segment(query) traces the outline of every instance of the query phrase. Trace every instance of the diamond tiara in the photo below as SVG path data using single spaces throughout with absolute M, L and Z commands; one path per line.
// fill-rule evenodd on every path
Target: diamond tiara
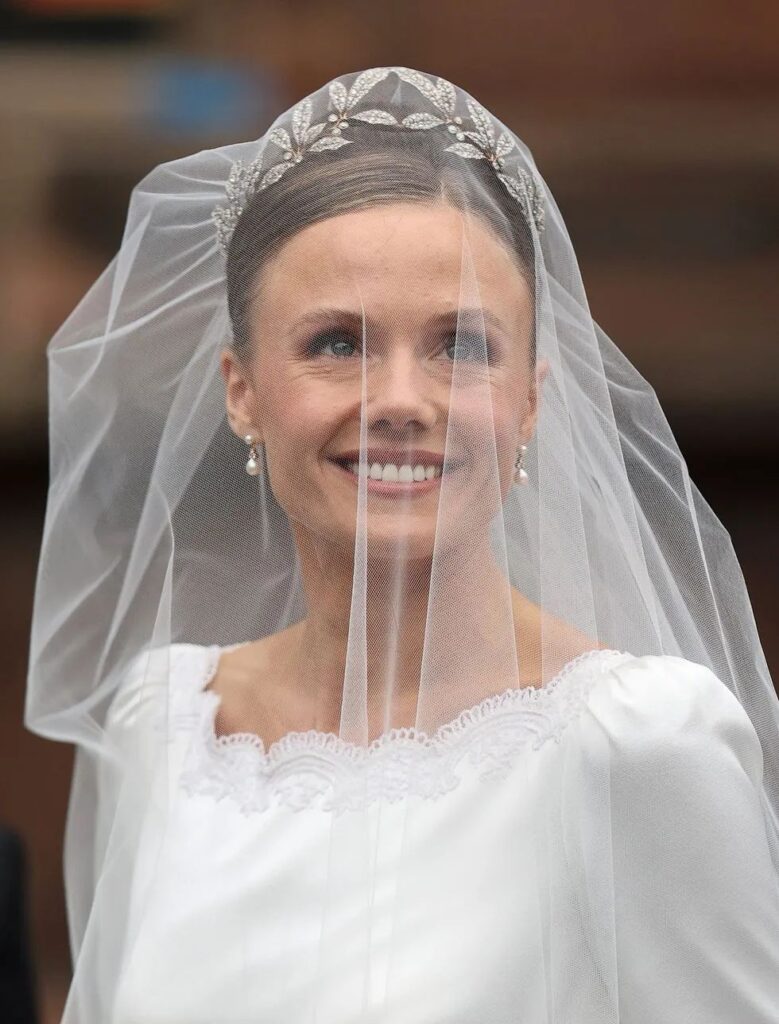
M 435 81 L 418 71 L 401 66 L 368 69 L 359 74 L 349 89 L 339 79 L 330 82 L 328 112 L 325 120 L 312 125 L 312 102 L 309 96 L 293 108 L 289 128 L 278 125 L 269 130 L 267 139 L 282 151 L 282 158 L 275 163 L 276 153 L 262 166 L 268 148 L 256 159 L 246 164 L 240 161 L 232 164 L 225 190 L 228 203 L 216 207 L 212 214 L 219 245 L 225 253 L 239 218 L 253 195 L 278 181 L 288 169 L 309 154 L 337 149 L 352 142 L 344 136 L 352 121 L 400 126 L 416 130 L 427 130 L 444 126 L 456 141 L 444 149 L 467 159 L 486 159 L 507 190 L 520 206 L 525 220 L 539 231 L 544 229 L 543 192 L 535 177 L 519 165 L 519 151 L 513 136 L 501 128 L 497 137 L 492 116 L 470 96 L 464 97 L 470 118 L 457 114 L 457 91 L 451 83 L 439 77 Z M 376 108 L 357 109 L 370 91 L 391 73 L 414 87 L 429 101 L 435 112 L 416 112 L 399 120 L 388 110 Z

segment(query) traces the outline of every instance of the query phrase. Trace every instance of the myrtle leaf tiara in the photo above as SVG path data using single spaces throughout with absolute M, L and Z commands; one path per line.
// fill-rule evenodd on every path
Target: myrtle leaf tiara
M 337 149 L 352 142 L 343 135 L 352 121 L 401 126 L 417 130 L 427 130 L 443 126 L 457 140 L 444 149 L 467 159 L 486 159 L 510 194 L 518 203 L 527 222 L 539 231 L 544 229 L 543 191 L 535 177 L 518 164 L 519 151 L 513 136 L 502 128 L 497 138 L 492 116 L 470 96 L 465 97 L 471 125 L 457 110 L 457 91 L 451 83 L 440 77 L 434 82 L 420 71 L 402 67 L 381 67 L 360 72 L 349 89 L 339 80 L 330 82 L 328 112 L 325 120 L 312 125 L 312 102 L 309 96 L 293 108 L 289 129 L 276 125 L 268 132 L 267 139 L 283 152 L 282 160 L 262 166 L 267 150 L 249 164 L 238 161 L 232 165 L 225 188 L 227 203 L 216 207 L 212 214 L 219 245 L 225 253 L 240 216 L 253 195 L 278 181 L 288 169 L 309 154 Z M 355 109 L 372 89 L 391 73 L 416 88 L 437 112 L 416 112 L 399 120 L 389 111 L 377 108 Z M 516 161 L 510 171 L 506 161 L 513 157 Z

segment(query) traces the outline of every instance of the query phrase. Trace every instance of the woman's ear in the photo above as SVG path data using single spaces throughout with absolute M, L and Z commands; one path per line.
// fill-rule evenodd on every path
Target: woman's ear
M 228 421 L 233 432 L 242 439 L 249 434 L 253 434 L 259 444 L 262 440 L 261 431 L 255 415 L 256 404 L 253 388 L 244 368 L 233 350 L 226 347 L 220 357 L 220 369 L 226 383 L 226 408 Z
M 534 435 L 538 415 L 539 403 L 544 382 L 549 370 L 549 364 L 547 359 L 542 359 L 536 363 L 535 375 L 530 387 L 528 408 L 526 414 L 521 423 L 521 434 L 526 442 Z

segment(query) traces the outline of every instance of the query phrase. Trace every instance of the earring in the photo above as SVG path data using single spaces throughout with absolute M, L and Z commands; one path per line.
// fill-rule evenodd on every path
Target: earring
M 528 447 L 525 443 L 519 446 L 517 457 L 515 461 L 514 482 L 524 485 L 528 483 L 529 478 L 527 473 L 524 468 L 524 457 Z
M 251 476 L 257 476 L 260 471 L 260 466 L 258 460 L 257 441 L 253 434 L 247 434 L 244 438 L 246 444 L 250 446 L 249 457 L 245 467 L 246 473 Z

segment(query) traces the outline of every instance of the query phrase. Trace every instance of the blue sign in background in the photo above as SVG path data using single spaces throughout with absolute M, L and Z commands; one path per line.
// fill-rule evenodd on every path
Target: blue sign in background
M 244 132 L 248 130 L 262 131 L 278 112 L 282 100 L 279 89 L 270 76 L 260 71 L 251 72 L 225 64 L 202 62 L 195 59 L 172 57 L 140 62 L 143 120 L 155 128 L 182 134 Z

